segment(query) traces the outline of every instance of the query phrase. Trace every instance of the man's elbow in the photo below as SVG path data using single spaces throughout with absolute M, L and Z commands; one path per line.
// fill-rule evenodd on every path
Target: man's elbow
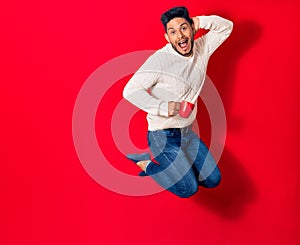
M 229 34 L 232 32 L 233 28 L 233 22 L 229 20 L 228 19 L 228 24 L 226 25 L 228 25 L 227 29 L 228 29 Z
M 232 21 L 229 21 L 229 27 L 232 32 L 233 28 L 234 25 Z
M 125 100 L 128 96 L 128 94 L 126 90 L 124 88 L 122 94 L 122 95 Z
M 130 87 L 129 89 L 128 85 L 126 85 L 123 90 L 122 95 L 124 99 L 128 100 L 128 98 L 130 95 Z
M 123 98 L 129 102 L 134 103 L 134 102 L 137 98 L 136 99 L 137 95 L 136 96 L 137 92 L 129 86 L 125 86 L 125 88 L 123 90 L 122 94 Z

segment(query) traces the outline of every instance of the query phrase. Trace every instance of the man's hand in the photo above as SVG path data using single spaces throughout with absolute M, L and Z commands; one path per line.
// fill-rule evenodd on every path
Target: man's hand
M 197 17 L 192 17 L 192 19 L 194 23 L 194 33 L 195 35 L 198 30 L 199 30 L 200 26 L 199 18 Z
M 178 102 L 170 101 L 168 103 L 168 114 L 170 117 L 175 116 L 177 115 L 179 110 L 180 110 L 180 104 L 182 103 Z

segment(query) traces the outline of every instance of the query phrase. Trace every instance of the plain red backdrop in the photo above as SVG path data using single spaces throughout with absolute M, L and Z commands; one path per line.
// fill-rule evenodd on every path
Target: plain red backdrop
M 172 244 L 300 244 L 299 151 L 299 62 L 299 19 L 300 2 L 295 0 L 255 1 L 246 2 L 233 0 L 223 1 L 155 1 L 147 2 L 132 0 L 119 2 L 90 0 L 82 1 L 12 1 L 0 3 L 1 42 L 0 53 L 1 60 L 0 111 L 1 118 L 0 225 L 0 244 L 6 244 Z M 234 21 L 234 33 L 211 58 L 208 73 L 218 90 L 225 106 L 228 126 L 225 149 L 219 165 L 223 173 L 223 180 L 221 186 L 213 190 L 200 189 L 198 194 L 189 199 L 180 199 L 166 191 L 151 196 L 139 197 L 125 196 L 109 191 L 94 181 L 85 171 L 77 157 L 72 138 L 72 111 L 78 92 L 90 74 L 106 61 L 132 51 L 158 49 L 164 45 L 163 30 L 159 20 L 161 13 L 171 7 L 183 4 L 189 8 L 191 15 L 218 14 Z M 109 110 L 105 111 L 102 106 L 121 100 L 121 91 L 127 79 L 116 82 L 100 105 L 95 127 L 99 134 L 102 125 L 110 125 Z M 118 166 L 134 173 L 138 170 L 114 148 L 110 134 L 106 131 L 99 140 L 104 145 L 104 150 Z M 145 146 L 146 121 L 141 111 L 132 121 L 132 126 L 141 133 L 134 141 L 138 146 Z M 210 141 L 210 125 L 205 108 L 202 104 L 198 119 L 204 141 Z

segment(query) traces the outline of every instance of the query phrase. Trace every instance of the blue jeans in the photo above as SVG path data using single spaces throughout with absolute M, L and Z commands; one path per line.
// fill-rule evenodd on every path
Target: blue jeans
M 148 131 L 148 143 L 156 162 L 158 163 L 150 162 L 147 167 L 146 170 L 147 175 L 151 176 L 159 185 L 180 197 L 184 198 L 189 197 L 196 193 L 199 185 L 208 188 L 216 187 L 220 183 L 221 177 L 219 169 L 214 159 L 203 141 L 192 130 L 190 126 L 182 129 L 168 129 L 152 131 Z

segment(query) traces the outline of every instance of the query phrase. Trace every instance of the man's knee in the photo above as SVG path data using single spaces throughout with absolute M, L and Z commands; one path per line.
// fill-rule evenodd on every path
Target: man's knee
M 221 180 L 222 176 L 221 178 L 221 173 L 218 171 L 214 171 L 214 173 L 213 173 L 205 180 L 200 182 L 200 185 L 205 187 L 208 188 L 214 188 L 218 186 L 220 184 Z
M 184 191 L 178 192 L 177 195 L 178 196 L 182 198 L 188 198 L 192 196 L 196 193 L 197 193 L 198 189 L 198 184 L 194 183 L 190 183 L 190 184 L 186 186 Z

